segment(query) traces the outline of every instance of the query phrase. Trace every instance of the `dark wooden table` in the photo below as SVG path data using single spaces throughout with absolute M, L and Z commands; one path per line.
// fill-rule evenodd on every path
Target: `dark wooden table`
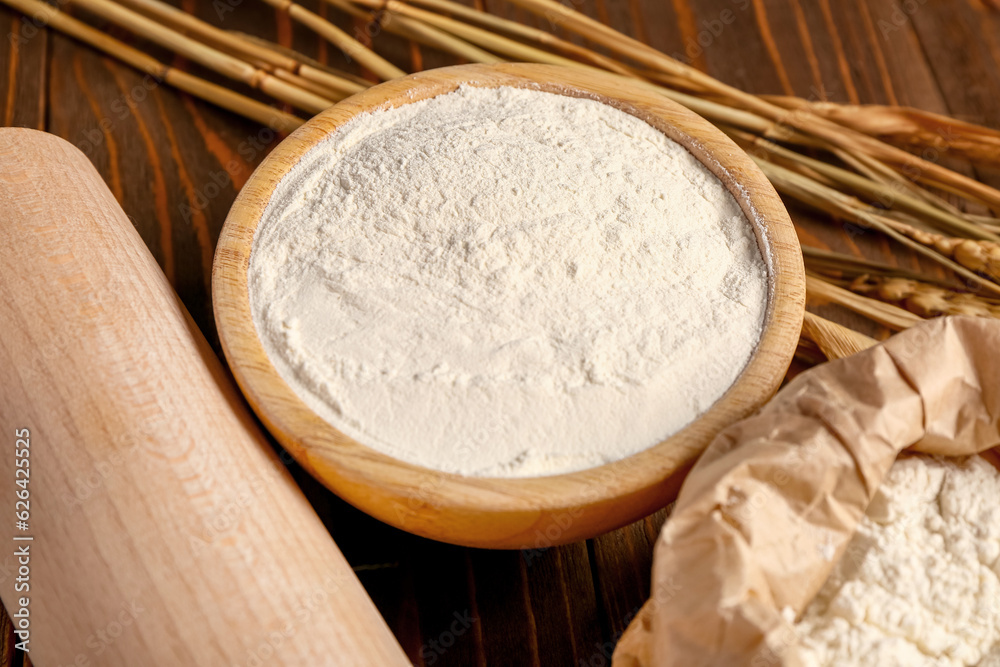
M 747 91 L 858 103 L 885 103 L 909 105 L 1000 128 L 1000 10 L 982 0 L 574 0 L 569 4 Z M 609 664 L 613 645 L 648 594 L 652 549 L 664 512 L 594 540 L 541 551 L 511 552 L 465 549 L 423 540 L 383 525 L 345 504 L 299 470 L 297 478 L 411 659 L 419 665 L 569 665 L 587 667 Z M 212 318 L 209 285 L 214 244 L 235 195 L 254 168 L 281 138 L 265 128 L 184 95 L 65 37 L 36 28 L 11 11 L 0 8 L 0 123 L 48 130 L 76 144 L 91 158 L 216 350 L 218 343 Z M 185 9 L 226 28 L 260 35 L 363 75 L 338 52 L 257 0 L 181 1 Z M 803 243 L 915 267 L 918 258 L 874 234 L 846 234 L 836 223 L 792 207 Z M 408 71 L 456 63 L 453 58 L 386 35 L 376 36 L 375 48 Z M 813 305 L 817 312 L 882 337 L 887 333 L 848 313 L 828 305 Z M 491 11 L 532 23 L 530 15 L 499 0 L 474 0 Z M 363 24 L 306 1 L 353 33 L 364 35 Z M 1000 173 L 977 173 L 942 154 L 933 157 L 999 186 Z M 165 61 L 187 69 L 188 64 L 157 49 L 149 49 Z

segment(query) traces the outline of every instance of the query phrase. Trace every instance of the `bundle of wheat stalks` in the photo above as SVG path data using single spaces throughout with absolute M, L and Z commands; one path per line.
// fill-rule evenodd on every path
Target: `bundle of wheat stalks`
M 365 19 L 380 29 L 475 63 L 534 62 L 605 71 L 663 95 L 708 118 L 749 152 L 783 197 L 829 214 L 838 222 L 884 234 L 946 269 L 932 274 L 918 274 L 850 256 L 804 247 L 810 297 L 847 307 L 893 330 L 903 329 L 925 317 L 954 313 L 1000 316 L 1000 220 L 985 214 L 1000 210 L 1000 191 L 921 156 L 943 151 L 979 166 L 1000 166 L 1000 132 L 941 116 L 900 107 L 842 105 L 790 97 L 753 95 L 739 90 L 553 0 L 506 0 L 540 17 L 555 29 L 576 35 L 592 47 L 449 0 L 322 0 L 344 14 Z M 246 86 L 252 87 L 307 116 L 369 86 L 373 82 L 319 63 L 303 55 L 253 36 L 225 31 L 158 0 L 58 0 L 79 14 L 118 26 Z M 57 8 L 36 0 L 0 0 L 50 27 L 66 33 L 184 91 L 284 132 L 301 125 L 303 118 L 162 63 Z M 402 76 L 406 73 L 318 14 L 290 0 L 263 0 L 338 48 L 381 81 Z

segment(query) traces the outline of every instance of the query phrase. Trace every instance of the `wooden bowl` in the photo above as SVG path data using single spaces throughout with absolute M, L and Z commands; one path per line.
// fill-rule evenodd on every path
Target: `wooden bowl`
M 686 471 L 719 430 L 757 410 L 779 386 L 796 347 L 804 313 L 804 271 L 799 243 L 781 200 L 750 157 L 707 121 L 666 98 L 613 77 L 554 66 L 505 64 L 457 66 L 418 73 L 370 88 L 322 112 L 283 141 L 258 167 L 238 196 L 221 233 L 213 269 L 214 312 L 224 351 L 240 387 L 264 424 L 303 467 L 345 500 L 384 522 L 416 534 L 451 543 L 488 548 L 542 548 L 588 538 L 632 522 L 668 504 L 675 496 Z M 462 84 L 484 87 L 513 86 L 599 100 L 641 118 L 685 147 L 725 183 L 754 225 L 771 280 L 763 335 L 748 365 L 728 392 L 697 420 L 660 444 L 618 461 L 578 472 L 537 478 L 487 478 L 465 477 L 414 466 L 375 451 L 338 432 L 303 403 L 272 367 L 255 330 L 248 296 L 247 275 L 254 233 L 275 187 L 303 154 L 356 115 L 382 107 L 403 105 L 452 91 Z

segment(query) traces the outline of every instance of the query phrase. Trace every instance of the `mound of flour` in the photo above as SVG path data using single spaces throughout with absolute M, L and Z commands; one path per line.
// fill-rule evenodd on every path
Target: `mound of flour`
M 684 427 L 722 396 L 745 367 L 760 337 L 767 301 L 767 271 L 750 224 L 723 184 L 683 148 L 638 118 L 596 101 L 520 89 L 463 87 L 454 93 L 356 117 L 306 154 L 278 184 L 254 240 L 248 279 L 254 323 L 271 362 L 301 399 L 337 429 L 374 449 L 415 464 L 464 475 L 511 477 L 567 473 L 619 459 L 651 446 Z
M 837 567 L 796 626 L 802 644 L 794 651 L 804 667 L 853 665 L 859 667 L 931 667 L 1000 666 L 1000 505 L 1000 474 L 980 456 L 958 461 L 921 457 L 903 458 L 892 467 Z

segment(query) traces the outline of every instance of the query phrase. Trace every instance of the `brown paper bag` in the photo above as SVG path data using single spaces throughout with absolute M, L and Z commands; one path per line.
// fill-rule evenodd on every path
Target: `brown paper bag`
M 955 317 L 933 320 L 896 335 L 884 343 L 844 359 L 824 364 L 798 376 L 756 415 L 728 428 L 714 440 L 684 482 L 674 510 L 656 544 L 650 599 L 627 630 L 614 654 L 614 666 L 790 665 L 785 650 L 795 642 L 794 632 L 780 611 L 787 607 L 799 614 L 822 587 L 897 454 L 904 449 L 948 456 L 975 454 L 1000 445 L 1000 320 Z

